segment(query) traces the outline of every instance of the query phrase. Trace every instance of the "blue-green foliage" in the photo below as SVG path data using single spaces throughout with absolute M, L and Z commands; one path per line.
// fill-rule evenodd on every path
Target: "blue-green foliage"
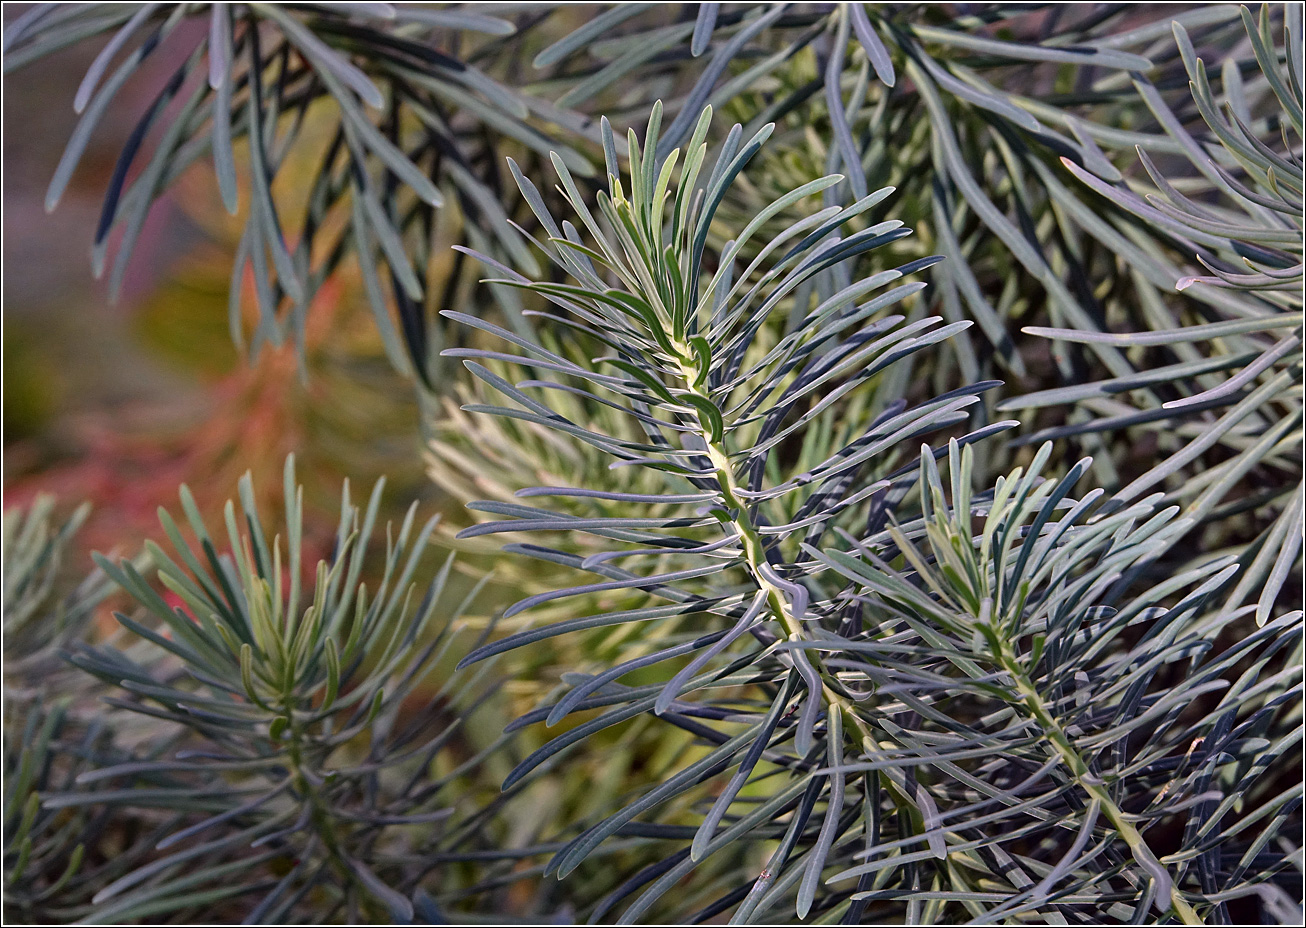
M 345 491 L 331 552 L 306 573 L 302 495 L 286 462 L 284 533 L 265 531 L 248 478 L 215 535 L 183 487 L 184 524 L 160 516 L 171 550 L 65 570 L 84 511 L 56 527 L 49 499 L 4 516 L 6 921 L 442 922 L 466 917 L 689 922 L 1221 924 L 1301 920 L 1302 60 L 1302 5 L 1139 8 L 1131 4 L 642 4 L 476 8 L 403 4 L 35 4 L 5 25 L 6 73 L 87 39 L 104 39 L 71 103 L 79 117 L 46 194 L 53 209 L 125 89 L 174 49 L 108 180 L 91 258 L 117 289 L 151 207 L 195 164 L 211 163 L 223 207 L 246 215 L 229 289 L 231 332 L 239 344 L 301 342 L 313 295 L 353 257 L 390 363 L 417 382 L 437 485 L 471 508 L 458 537 L 408 512 L 375 564 L 364 559 L 381 513 L 380 485 L 360 510 Z M 463 585 L 451 559 L 428 564 L 427 547 L 465 544 L 474 559 L 502 537 L 495 579 Z M 118 630 L 96 630 L 90 616 L 115 586 Z M 240 299 L 248 268 L 259 309 L 247 332 Z M 483 633 L 455 648 L 463 622 Z

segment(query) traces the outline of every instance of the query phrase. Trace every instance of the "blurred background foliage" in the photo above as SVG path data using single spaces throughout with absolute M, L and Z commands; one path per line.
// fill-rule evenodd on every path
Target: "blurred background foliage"
M 881 392 L 916 400 L 992 377 L 1006 382 L 971 409 L 970 429 L 1018 416 L 1017 440 L 987 443 L 973 465 L 981 486 L 1029 459 L 1041 440 L 1060 442 L 1052 470 L 1092 453 L 1094 486 L 1162 490 L 1198 517 L 1194 546 L 1175 545 L 1155 570 L 1181 573 L 1200 553 L 1232 553 L 1257 579 L 1236 592 L 1251 603 L 1276 576 L 1275 612 L 1301 607 L 1295 548 L 1282 565 L 1301 513 L 1300 261 L 1300 67 L 1292 73 L 1284 6 L 1267 7 L 1268 66 L 1257 11 L 1216 4 L 654 4 L 468 7 L 474 21 L 412 19 L 401 36 L 471 65 L 476 77 L 436 59 L 370 54 L 363 33 L 378 12 L 349 16 L 305 4 L 283 16 L 304 17 L 386 92 L 387 107 L 367 111 L 438 190 L 439 207 L 397 182 L 379 142 L 341 155 L 344 118 L 318 84 L 273 126 L 265 179 L 254 177 L 234 57 L 234 188 L 218 185 L 213 158 L 190 150 L 165 189 L 133 188 L 150 164 L 119 167 L 137 121 L 179 68 L 203 71 L 210 13 L 185 16 L 107 105 L 54 212 L 46 214 L 47 187 L 79 117 L 70 104 L 107 40 L 137 9 L 111 11 L 91 38 L 41 52 L 7 47 L 5 87 L 4 422 L 6 503 L 46 516 L 44 493 L 92 504 L 64 559 L 88 568 L 91 550 L 133 555 L 158 532 L 156 510 L 188 482 L 200 512 L 213 522 L 244 472 L 269 523 L 285 517 L 280 470 L 292 451 L 304 486 L 304 547 L 310 563 L 331 551 L 341 476 L 364 488 L 387 476 L 381 520 L 400 519 L 410 500 L 444 516 L 433 537 L 459 555 L 451 587 L 460 596 L 493 571 L 462 624 L 473 633 L 509 633 L 567 616 L 639 607 L 648 597 L 620 589 L 491 622 L 509 602 L 557 587 L 566 573 L 537 560 L 496 557 L 499 542 L 452 537 L 477 519 L 463 504 L 561 483 L 651 494 L 647 475 L 525 423 L 461 411 L 493 394 L 438 351 L 493 342 L 465 328 L 447 330 L 437 311 L 454 308 L 526 333 L 545 301 L 479 282 L 485 268 L 449 247 L 468 244 L 524 272 L 535 259 L 508 219 L 539 235 L 504 161 L 510 155 L 554 207 L 547 151 L 561 151 L 588 195 L 600 186 L 598 116 L 641 129 L 655 100 L 667 103 L 666 147 L 684 142 L 703 103 L 752 131 L 775 121 L 774 136 L 725 199 L 710 235 L 718 251 L 768 202 L 833 170 L 856 176 L 797 209 L 845 204 L 883 185 L 898 188 L 881 212 L 916 231 L 795 296 L 791 319 L 845 283 L 932 254 L 947 255 L 906 315 L 976 320 L 972 330 L 894 368 Z M 511 723 L 564 691 L 563 674 L 607 668 L 653 648 L 627 625 L 547 641 L 505 656 L 474 727 L 435 768 L 473 809 L 508 805 L 484 836 L 485 868 L 450 862 L 438 881 L 443 904 L 561 921 L 588 914 L 630 874 L 663 858 L 641 835 L 611 840 L 564 883 L 541 879 L 546 856 L 508 851 L 558 844 L 706 751 L 693 733 L 646 715 L 595 735 L 587 748 L 500 800 L 505 773 L 559 730 L 529 724 L 483 765 L 461 769 Z M 50 752 L 95 742 L 106 759 L 158 737 L 134 721 L 122 731 L 95 731 L 83 705 L 99 691 L 33 704 L 5 726 L 49 732 Z M 733 872 L 766 866 L 760 847 L 741 847 L 702 866 L 673 910 L 690 912 L 715 900 Z M 161 825 L 118 810 L 112 822 L 77 822 L 100 842 L 81 851 L 107 867 L 129 835 Z M 1161 333 L 1282 314 L 1271 326 L 1140 342 L 1066 338 L 1066 332 Z M 662 837 L 693 835 L 700 798 L 689 794 L 660 813 Z M 287 234 L 283 264 L 258 215 L 263 183 Z M 595 351 L 545 324 L 537 336 L 549 349 L 580 361 Z M 570 416 L 610 435 L 630 424 L 577 403 Z M 265 28 L 266 73 L 286 80 L 289 59 Z M 1283 343 L 1288 347 L 1232 390 L 1202 399 Z M 366 188 L 380 211 L 361 220 L 341 191 Z M 110 602 L 78 616 L 115 641 Z M 179 96 L 148 129 L 156 141 L 183 108 Z M 53 886 L 77 841 L 48 853 Z M 128 190 L 107 228 L 104 192 Z M 33 5 L 5 4 L 6 27 L 30 13 Z M 398 248 L 384 249 L 381 216 L 396 226 Z M 121 264 L 122 223 L 140 222 Z M 331 193 L 324 208 L 310 181 L 326 176 Z M 66 910 L 89 904 L 64 884 Z M 92 280 L 92 263 L 108 266 L 108 283 Z M 407 260 L 415 288 L 394 269 Z M 674 618 L 658 634 L 685 633 Z

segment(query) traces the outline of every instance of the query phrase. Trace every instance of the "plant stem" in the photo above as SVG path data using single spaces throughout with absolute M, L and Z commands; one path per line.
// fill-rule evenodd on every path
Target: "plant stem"
M 1028 713 L 1043 728 L 1045 736 L 1085 792 L 1099 802 L 1103 812 L 1130 849 L 1135 861 L 1157 882 L 1159 896 L 1164 891 L 1169 897 L 1171 909 L 1184 925 L 1200 925 L 1205 924 L 1181 893 L 1167 870 L 1150 848 L 1141 834 L 1116 803 L 1103 783 L 1092 776 L 1089 767 L 1047 705 L 1020 663 L 1006 642 L 993 635 L 989 637 L 996 650 L 999 664 L 1012 676 Z
M 736 514 L 729 524 L 739 534 L 746 564 L 750 574 L 760 590 L 766 594 L 768 606 L 774 618 L 787 631 L 790 642 L 808 640 L 801 622 L 793 616 L 784 591 L 767 578 L 762 569 L 767 563 L 764 544 L 739 493 L 740 488 L 723 441 L 714 441 L 706 431 L 699 433 L 706 446 L 708 456 L 716 471 L 717 480 L 728 508 Z M 858 714 L 849 699 L 830 684 L 830 675 L 817 654 L 813 654 L 812 662 L 821 678 L 823 696 L 828 704 L 838 709 L 849 729 L 859 734 L 864 751 L 878 750 L 878 743 L 868 722 Z M 696 366 L 697 359 L 688 347 L 676 344 L 677 351 L 682 354 L 679 364 L 688 391 L 709 402 L 713 402 L 707 392 L 697 386 L 701 372 Z
M 310 776 L 305 773 L 304 742 L 305 733 L 301 724 L 295 717 L 295 703 L 292 695 L 286 694 L 283 699 L 282 710 L 290 722 L 286 729 L 288 759 L 292 768 L 295 785 L 312 809 L 310 819 L 314 831 L 323 843 L 331 863 L 344 883 L 356 886 L 365 898 L 371 895 L 370 890 L 358 880 L 340 844 L 338 824 L 324 803 Z

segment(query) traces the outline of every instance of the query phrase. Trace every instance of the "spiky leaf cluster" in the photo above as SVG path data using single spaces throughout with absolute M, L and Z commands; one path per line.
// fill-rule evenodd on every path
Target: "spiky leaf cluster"
M 618 78 L 628 59 L 653 55 L 642 71 L 645 106 L 660 95 L 676 116 L 673 143 L 687 133 L 695 106 L 708 99 L 755 127 L 776 120 L 778 149 L 761 182 L 796 184 L 841 169 L 851 180 L 822 194 L 826 203 L 842 202 L 879 183 L 901 187 L 904 219 L 919 229 L 921 251 L 892 255 L 895 261 L 935 252 L 951 259 L 934 268 L 933 312 L 978 323 L 942 350 L 957 363 L 935 366 L 935 388 L 958 371 L 964 384 L 992 376 L 1027 378 L 1044 348 L 1019 337 L 1018 330 L 1045 339 L 1063 389 L 1007 390 L 994 412 L 1025 410 L 1054 424 L 1026 430 L 1013 447 L 1061 438 L 1093 451 L 1096 482 L 1121 487 L 1130 446 L 1155 443 L 1181 461 L 1170 476 L 1187 480 L 1235 447 L 1225 423 L 1199 414 L 1238 402 L 1240 390 L 1288 369 L 1300 353 L 1297 275 L 1301 176 L 1300 101 L 1293 64 L 1300 58 L 1300 7 L 1264 5 L 1258 16 L 1236 6 L 1167 11 L 1164 18 L 1147 17 L 1135 4 L 991 6 L 964 11 L 851 4 L 829 6 L 704 4 L 695 7 L 691 54 L 706 64 L 691 80 L 681 75 L 685 24 L 648 30 L 653 11 L 626 7 L 604 20 L 604 41 L 569 47 L 569 65 L 585 85 Z M 1290 490 L 1265 499 L 1232 471 L 1210 511 L 1217 520 L 1258 508 L 1270 517 L 1237 518 L 1221 529 L 1252 556 L 1296 514 Z M 1283 290 L 1210 284 L 1193 259 L 1250 280 L 1240 252 L 1277 277 Z M 773 188 L 741 189 L 728 213 L 744 224 L 764 206 Z M 1266 419 L 1294 419 L 1301 402 L 1277 380 Z M 872 253 L 848 268 L 866 277 L 889 266 Z M 1150 190 L 1130 176 L 1140 159 L 1157 179 Z M 1273 456 L 1268 469 L 1296 471 L 1289 459 Z M 1217 73 L 1229 77 L 1218 100 L 1210 87 Z M 1195 165 L 1193 176 L 1174 176 L 1175 162 Z M 984 469 L 994 475 L 1005 464 L 1000 452 Z M 1199 62 L 1202 48 L 1221 59 L 1213 67 Z M 622 109 L 639 106 L 629 94 L 614 99 Z M 1234 212 L 1215 204 L 1232 196 Z
M 551 140 L 532 125 L 541 106 L 486 73 L 519 38 L 512 22 L 476 10 L 381 3 L 361 4 L 41 4 L 12 21 L 4 34 L 7 73 L 77 42 L 107 36 L 72 101 L 81 117 L 56 168 L 45 202 L 49 210 L 59 203 L 98 126 L 125 85 L 164 49 L 180 44 L 188 49 L 132 129 L 110 179 L 94 238 L 93 258 L 97 276 L 108 267 L 116 293 L 151 206 L 196 162 L 211 159 L 224 206 L 234 216 L 245 200 L 246 223 L 234 262 L 231 289 L 231 326 L 238 343 L 246 341 L 240 304 L 246 271 L 252 271 L 259 320 L 250 344 L 302 342 L 304 316 L 314 294 L 348 256 L 356 256 L 386 350 L 397 368 L 427 376 L 427 254 L 433 243 L 436 208 L 456 205 L 465 223 L 462 239 L 529 261 L 529 254 L 498 205 L 498 144 L 562 151 L 579 172 L 589 164 L 561 139 Z M 282 193 L 288 175 L 307 179 L 303 203 Z M 330 116 L 319 117 L 319 101 L 330 101 Z M 197 42 L 190 20 L 203 21 Z M 156 132 L 159 139 L 148 152 L 144 143 Z M 296 223 L 285 214 L 302 209 Z
M 115 689 L 102 720 L 36 698 L 6 724 L 5 865 L 27 913 L 57 919 L 224 916 L 353 921 L 444 918 L 426 891 L 460 902 L 512 888 L 514 910 L 603 920 L 1139 923 L 1300 921 L 1300 682 L 1301 6 L 777 4 L 624 4 L 481 11 L 382 4 L 42 4 L 5 32 L 7 68 L 87 38 L 107 39 L 74 101 L 84 114 L 51 186 L 55 199 L 122 85 L 194 29 L 194 46 L 138 122 L 110 183 L 94 255 L 121 273 L 149 206 L 189 165 L 211 157 L 225 205 L 250 210 L 232 284 L 232 321 L 239 337 L 241 276 L 251 267 L 260 310 L 252 343 L 296 337 L 313 292 L 354 253 L 392 361 L 443 390 L 420 390 L 435 483 L 490 518 L 451 542 L 481 556 L 507 535 L 492 591 L 518 600 L 466 662 L 511 654 L 520 675 L 502 701 L 534 706 L 481 754 L 450 750 L 480 686 L 448 680 L 425 710 L 413 706 L 443 647 L 433 599 L 405 600 L 426 535 L 406 521 L 369 599 L 360 543 L 378 511 L 347 502 L 334 551 L 311 580 L 300 572 L 299 500 L 287 475 L 288 549 L 262 531 L 248 486 L 228 513 L 226 554 L 183 496 L 194 540 L 165 518 L 175 555 L 153 548 L 165 596 L 134 567 L 105 565 L 141 605 L 114 642 L 84 648 L 39 606 L 42 538 L 6 525 L 6 637 L 36 655 L 20 666 L 55 674 L 57 645 Z M 503 775 L 506 789 L 465 818 L 449 811 L 455 779 Z M 109 861 L 93 857 L 121 814 L 145 837 Z M 95 726 L 129 718 L 164 730 L 123 747 Z M 561 876 L 524 904 L 517 892 L 540 873 Z M 296 182 L 307 203 L 300 223 L 286 223 Z M 466 271 L 480 263 L 498 278 L 475 290 Z M 250 194 L 237 188 L 244 145 Z M 740 124 L 721 133 L 712 108 Z
M 1237 293 L 1238 301 L 1217 299 L 1212 321 L 1117 334 L 1042 327 L 1026 331 L 1063 341 L 1165 350 L 1179 361 L 1137 376 L 1055 390 L 1009 404 L 1007 408 L 1123 394 L 1145 380 L 1160 382 L 1179 374 L 1181 393 L 1160 407 L 1088 423 L 1089 430 L 1119 428 L 1145 420 L 1180 422 L 1185 443 L 1154 468 L 1122 488 L 1120 499 L 1131 499 L 1156 486 L 1173 486 L 1171 498 L 1186 502 L 1185 514 L 1198 521 L 1215 521 L 1225 513 L 1264 508 L 1269 514 L 1244 550 L 1245 569 L 1229 606 L 1257 598 L 1256 621 L 1264 624 L 1288 581 L 1301 547 L 1302 500 L 1301 447 L 1302 258 L 1303 238 L 1302 82 L 1303 28 L 1300 7 L 1284 9 L 1282 46 L 1275 44 L 1270 7 L 1262 6 L 1259 18 L 1241 7 L 1241 20 L 1256 68 L 1254 82 L 1245 81 L 1236 57 L 1225 58 L 1219 69 L 1222 92 L 1217 100 L 1204 62 L 1184 26 L 1176 21 L 1173 32 L 1207 138 L 1192 135 L 1156 95 L 1148 101 L 1197 174 L 1195 178 L 1168 178 L 1141 147 L 1137 151 L 1155 192 L 1118 177 L 1114 184 L 1067 160 L 1066 167 L 1113 203 L 1146 222 L 1158 235 L 1173 236 L 1208 273 L 1176 280 L 1178 290 L 1204 285 L 1215 295 Z M 1281 146 L 1272 149 L 1250 102 L 1258 96 L 1272 105 Z M 1221 445 L 1230 453 L 1192 480 L 1188 469 Z M 1277 478 L 1260 491 L 1248 485 L 1247 475 L 1268 470 Z
M 523 489 L 518 495 L 620 500 L 633 506 L 630 515 L 593 517 L 489 500 L 471 507 L 503 516 L 462 533 L 602 536 L 622 545 L 584 558 L 537 540 L 508 548 L 609 579 L 527 597 L 508 612 L 611 589 L 644 589 L 668 604 L 583 616 L 517 634 L 473 652 L 470 661 L 566 633 L 636 622 L 645 623 L 646 652 L 593 675 L 571 675 L 567 696 L 519 721 L 556 724 L 576 711 L 599 710 L 519 763 L 506 786 L 548 768 L 589 735 L 648 711 L 695 727 L 707 745 L 700 757 L 562 847 L 548 867 L 562 877 L 638 820 L 731 774 L 705 809 L 687 848 L 629 880 L 596 914 L 640 890 L 621 918 L 637 922 L 683 877 L 714 854 L 736 855 L 750 842 L 780 842 L 760 878 L 731 888 L 693 916 L 731 909 L 743 921 L 792 903 L 799 914 L 901 904 L 936 918 L 951 906 L 985 918 L 1055 905 L 1056 885 L 1102 822 L 1094 866 L 1074 871 L 1074 901 L 1101 916 L 1169 915 L 1196 924 L 1199 913 L 1142 832 L 1212 795 L 1149 778 L 1153 767 L 1168 772 L 1174 749 L 1164 724 L 1141 750 L 1123 744 L 1145 719 L 1175 718 L 1202 693 L 1222 688 L 1243 651 L 1224 653 L 1182 698 L 1148 697 L 1155 670 L 1206 640 L 1200 626 L 1175 642 L 1163 633 L 1121 657 L 1112 642 L 1131 621 L 1189 622 L 1238 569 L 1226 557 L 1165 581 L 1132 600 L 1118 627 L 1110 603 L 1189 526 L 1170 509 L 1152 517 L 1156 496 L 1127 507 L 1117 500 L 1086 527 L 1075 526 L 1102 493 L 1068 504 L 1068 491 L 1089 466 L 1081 461 L 1060 484 L 1041 480 L 1049 444 L 1023 479 L 1018 472 L 995 488 L 980 546 L 970 551 L 969 460 L 952 451 L 958 517 L 949 512 L 927 452 L 924 513 L 909 529 L 929 536 L 938 572 L 893 522 L 915 472 L 893 472 L 882 463 L 898 440 L 966 420 L 956 414 L 975 392 L 881 410 L 838 405 L 897 358 L 930 344 L 931 338 L 891 339 L 900 319 L 879 316 L 909 288 L 858 302 L 899 275 L 890 272 L 843 288 L 772 341 L 763 323 L 805 279 L 896 234 L 896 223 L 873 224 L 842 239 L 837 230 L 884 194 L 807 215 L 777 234 L 737 273 L 735 257 L 760 224 L 840 178 L 825 178 L 779 199 L 708 264 L 703 261 L 707 226 L 728 185 L 764 140 L 766 129 L 744 146 L 737 126 L 699 190 L 708 115 L 699 120 L 679 178 L 677 149 L 657 160 L 660 107 L 656 107 L 642 147 L 632 132 L 628 195 L 609 143 L 609 191 L 590 215 L 560 163 L 559 178 L 588 235 L 544 212 L 533 183 L 514 173 L 550 237 L 539 244 L 575 283 L 500 279 L 543 295 L 564 311 L 548 317 L 611 350 L 588 369 L 498 329 L 523 351 L 518 364 L 556 376 L 513 383 L 478 362 L 513 356 L 477 348 L 447 351 L 516 404 L 474 410 L 552 428 L 613 455 L 615 466 L 648 468 L 667 476 L 666 492 L 647 496 L 565 485 Z M 881 609 L 856 586 L 878 581 L 970 613 L 943 626 L 963 644 Z M 635 442 L 580 427 L 547 405 L 552 391 L 623 411 L 642 425 L 647 441 Z M 1039 661 L 1012 649 L 1025 640 L 1060 673 L 1078 659 L 1089 682 L 1067 696 L 1046 697 L 1033 679 Z M 1246 641 L 1274 655 L 1301 625 L 1294 613 Z M 1080 832 L 1069 861 L 1041 863 L 1052 834 L 1067 827 Z M 657 620 L 699 613 L 708 621 L 701 634 L 657 635 Z M 820 423 L 830 407 L 863 430 L 842 446 Z M 1105 787 L 1096 752 L 1112 744 L 1120 795 Z M 1261 708 L 1262 689 L 1220 716 L 1229 725 Z M 666 682 L 628 686 L 620 678 L 663 664 Z M 877 560 L 873 571 L 831 546 L 839 536 Z M 1128 789 L 1163 798 L 1140 821 Z M 1268 722 L 1292 696 L 1280 688 L 1253 726 Z M 1276 749 L 1257 759 L 1268 767 L 1293 744 L 1290 726 Z M 961 874 L 949 840 L 985 879 Z M 921 576 L 903 581 L 889 561 L 900 556 Z M 1006 840 L 1028 842 L 1025 863 L 1001 847 Z M 757 802 L 737 805 L 745 788 L 766 782 Z M 1246 612 L 1228 609 L 1215 620 L 1217 633 Z M 1147 607 L 1176 592 L 1184 597 L 1167 611 Z M 1105 715 L 1092 726 L 1076 712 L 1096 707 Z M 1057 505 L 1071 506 L 1068 517 L 1051 522 Z M 1277 796 L 1266 815 L 1292 802 Z M 1046 776 L 1046 790 L 1022 800 Z M 928 318 L 907 331 L 929 332 Z
M 550 867 L 563 876 L 643 810 L 686 792 L 722 768 L 743 762 L 746 780 L 791 701 L 800 716 L 792 732 L 799 759 L 813 750 L 820 720 L 852 710 L 842 687 L 798 649 L 780 675 L 756 645 L 806 639 L 812 629 L 836 629 L 850 618 L 828 590 L 809 584 L 800 544 L 819 541 L 838 525 L 878 524 L 906 486 L 894 486 L 891 451 L 904 439 L 964 422 L 966 408 L 991 382 L 907 407 L 901 400 L 876 407 L 875 379 L 895 362 L 944 339 L 964 325 L 940 326 L 937 317 L 909 323 L 888 310 L 920 289 L 920 284 L 895 284 L 916 265 L 848 285 L 774 341 L 764 325 L 792 291 L 844 260 L 907 234 L 895 220 L 844 228 L 892 192 L 871 193 L 849 208 L 830 207 L 799 219 L 768 241 L 745 267 L 735 268 L 738 254 L 764 222 L 842 178 L 822 178 L 775 201 L 720 254 L 706 251 L 707 231 L 726 190 L 764 143 L 768 127 L 744 144 L 741 127 L 732 128 L 709 173 L 705 167 L 711 110 L 702 113 L 684 157 L 674 148 L 658 163 L 660 110 L 656 105 L 642 146 L 631 132 L 629 173 L 623 184 L 610 128 L 603 122 L 610 191 L 599 194 L 599 217 L 589 212 L 564 164 L 554 159 L 563 189 L 588 235 L 548 214 L 534 185 L 513 166 L 522 192 L 551 236 L 539 245 L 575 283 L 533 282 L 513 273 L 499 281 L 541 294 L 563 311 L 543 315 L 611 351 L 587 368 L 470 316 L 447 314 L 524 349 L 521 356 L 474 348 L 445 351 L 516 404 L 473 409 L 554 429 L 611 455 L 614 466 L 646 469 L 663 477 L 663 491 L 644 495 L 565 485 L 524 489 L 518 495 L 586 498 L 627 504 L 630 515 L 588 516 L 489 500 L 471 507 L 507 517 L 466 529 L 462 537 L 523 532 L 595 536 L 625 543 L 585 557 L 538 542 L 510 547 L 544 560 L 581 568 L 606 579 L 526 598 L 508 610 L 507 616 L 557 600 L 617 589 L 648 591 L 668 604 L 577 618 L 514 635 L 472 653 L 471 661 L 565 632 L 697 614 L 725 619 L 725 628 L 651 643 L 644 654 L 576 683 L 562 701 L 537 713 L 553 725 L 575 710 L 619 705 L 547 744 L 513 770 L 509 786 L 591 732 L 642 712 L 723 721 L 732 717 L 723 707 L 700 707 L 679 697 L 715 676 L 702 670 L 747 641 L 733 684 L 767 680 L 781 691 L 770 712 L 742 734 L 713 733 L 719 747 L 626 809 L 587 830 L 558 853 Z M 547 405 L 554 392 L 621 412 L 641 428 L 641 441 L 582 428 Z M 691 660 L 664 685 L 633 692 L 613 683 L 630 671 L 687 657 Z M 511 361 L 550 378 L 510 382 L 481 363 Z M 696 858 L 704 852 L 734 795 L 730 790 L 695 842 Z
M 193 540 L 162 509 L 160 518 L 175 554 L 151 543 L 148 549 L 170 603 L 129 563 L 99 558 L 102 569 L 141 606 L 141 615 L 116 614 L 120 624 L 152 647 L 130 654 L 109 646 L 78 646 L 70 658 L 75 665 L 122 689 L 111 705 L 169 723 L 182 742 L 168 753 L 98 767 L 81 775 L 79 783 L 147 782 L 148 786 L 46 797 L 55 807 L 100 804 L 169 810 L 154 858 L 99 891 L 97 917 L 136 918 L 240 898 L 251 921 L 412 918 L 424 875 L 419 849 L 447 851 L 467 834 L 449 821 L 452 812 L 444 794 L 449 778 L 430 775 L 431 765 L 481 697 L 484 674 L 432 683 L 432 674 L 456 639 L 453 627 L 475 591 L 453 606 L 442 598 L 452 559 L 419 592 L 414 579 L 436 520 L 417 527 L 415 503 L 396 533 L 388 530 L 384 561 L 374 588 L 361 579 L 381 500 L 381 481 L 362 510 L 352 503 L 347 482 L 342 495 L 340 523 L 331 555 L 305 575 L 302 490 L 296 486 L 292 456 L 285 467 L 286 532 L 270 539 L 260 519 L 248 476 L 240 484 L 240 504 L 227 503 L 225 544 L 210 534 L 186 488 L 180 495 Z
M 59 524 L 53 520 L 57 499 L 44 493 L 25 508 L 17 507 L 5 510 L 3 523 L 4 591 L 3 629 L 7 661 L 6 672 L 17 676 L 26 673 L 47 674 L 54 668 L 50 659 L 55 651 L 83 632 L 95 609 L 111 588 L 105 576 L 93 573 L 69 590 L 67 582 L 70 566 L 66 562 L 69 545 L 91 511 L 85 503 Z
M 28 506 L 8 508 L 4 513 L 3 548 L 4 601 L 3 760 L 4 913 L 6 921 L 64 922 L 90 913 L 92 895 L 149 853 L 143 845 L 113 851 L 122 834 L 144 826 L 138 814 L 103 807 L 66 811 L 42 805 L 48 793 L 77 789 L 76 776 L 98 764 L 119 762 L 127 756 L 112 725 L 95 711 L 96 682 L 69 670 L 58 652 L 87 635 L 95 611 L 112 587 L 99 570 L 83 577 L 69 559 L 78 532 L 90 510 L 83 504 L 62 522 L 55 519 L 57 500 L 42 494 Z
M 1254 632 L 1240 633 L 1249 608 L 1211 608 L 1239 570 L 1232 556 L 1212 558 L 1177 576 L 1158 575 L 1153 561 L 1188 529 L 1175 506 L 1159 509 L 1160 493 L 1113 512 L 1099 489 L 1077 499 L 1070 495 L 1089 467 L 1083 459 L 1060 480 L 1042 478 L 1052 445 L 980 496 L 971 491 L 972 456 L 951 446 L 949 493 L 927 448 L 921 462 L 922 517 L 840 550 L 809 550 L 814 557 L 853 582 L 867 615 L 880 626 L 867 642 L 820 644 L 834 652 L 848 646 L 857 659 L 840 663 L 848 685 L 898 702 L 875 706 L 890 719 L 909 718 L 920 731 L 892 727 L 893 740 L 848 766 L 848 772 L 914 768 L 933 795 L 939 834 L 892 844 L 873 842 L 834 880 L 871 876 L 876 884 L 924 841 L 944 863 L 957 851 L 984 862 L 987 876 L 962 878 L 957 897 L 977 922 L 1056 913 L 1095 920 L 1149 920 L 1169 915 L 1185 923 L 1225 922 L 1233 900 L 1261 894 L 1273 907 L 1292 898 L 1286 859 L 1266 848 L 1298 813 L 1299 798 L 1274 775 L 1292 761 L 1301 733 L 1293 718 L 1295 679 L 1301 674 L 1301 613 L 1284 613 Z M 1181 823 L 1184 831 L 1178 848 L 1163 834 Z M 928 862 L 950 884 L 959 870 Z M 989 895 L 964 896 L 983 881 Z

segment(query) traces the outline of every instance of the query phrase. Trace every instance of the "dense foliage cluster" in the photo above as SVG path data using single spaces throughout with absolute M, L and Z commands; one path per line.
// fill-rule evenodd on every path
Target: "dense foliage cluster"
M 230 283 L 231 337 L 250 351 L 303 338 L 326 281 L 357 272 L 388 358 L 417 391 L 426 463 L 447 515 L 381 528 L 381 485 L 360 508 L 345 485 L 334 535 L 307 538 L 293 457 L 282 475 L 283 531 L 268 532 L 248 476 L 213 533 L 190 491 L 135 560 L 100 555 L 89 577 L 71 562 L 81 511 L 60 525 L 51 499 L 4 515 L 4 915 L 16 921 L 329 923 L 461 921 L 1173 924 L 1296 923 L 1301 919 L 1303 8 L 1104 4 L 37 4 L 5 25 L 6 71 L 91 39 L 101 43 L 72 104 L 81 115 L 48 191 L 54 209 L 120 89 L 165 58 L 164 79 L 127 138 L 92 235 L 94 267 L 119 284 L 151 206 L 194 170 L 213 172 L 214 205 L 245 216 Z

